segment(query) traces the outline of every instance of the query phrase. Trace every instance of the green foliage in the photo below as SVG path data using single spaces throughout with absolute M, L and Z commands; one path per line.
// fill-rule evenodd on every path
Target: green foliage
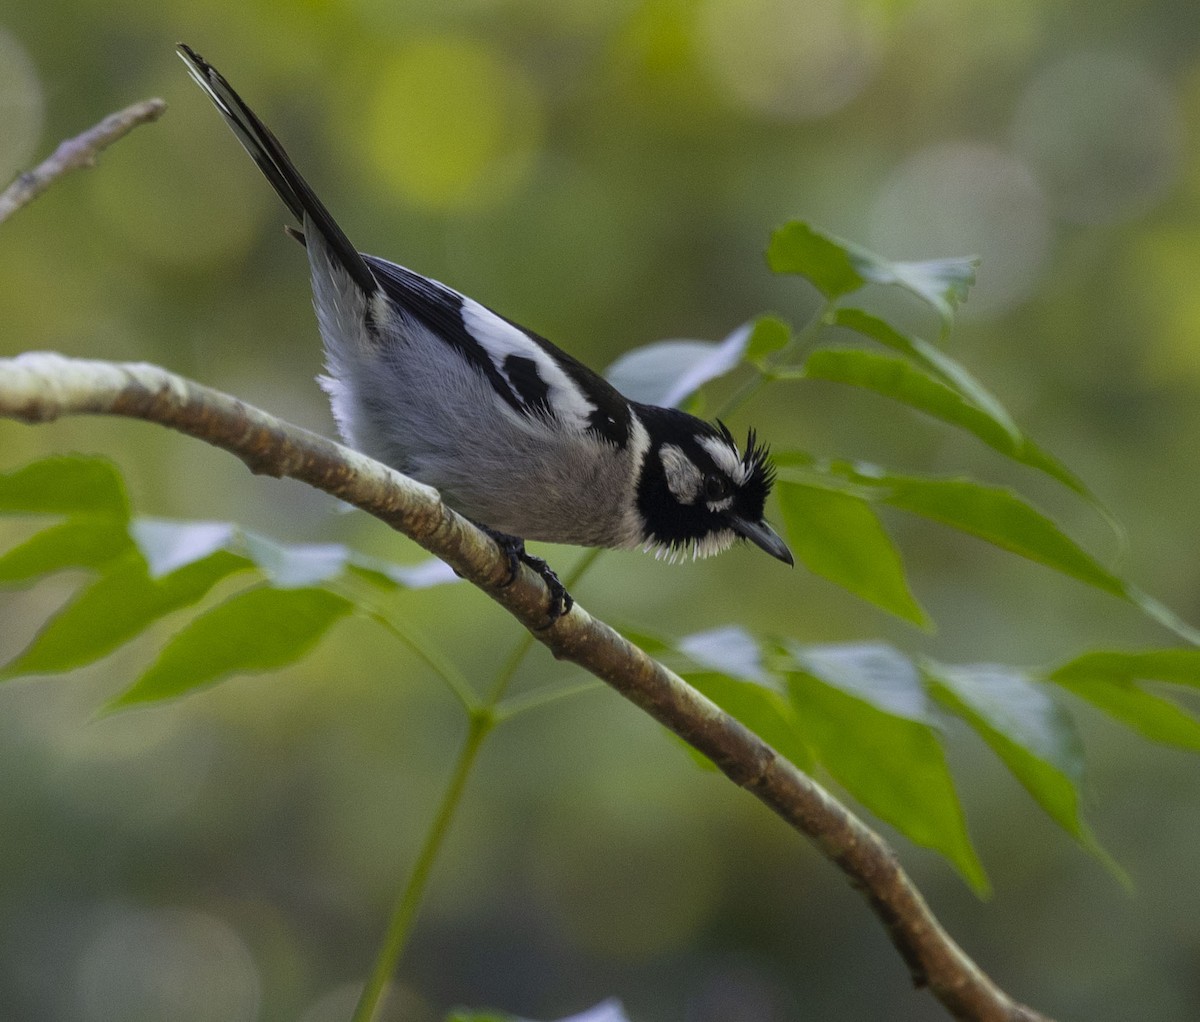
M 793 221 L 776 230 L 772 236 L 767 251 L 768 264 L 774 272 L 804 276 L 829 300 L 836 300 L 871 283 L 902 287 L 938 310 L 947 327 L 957 305 L 964 301 L 974 280 L 978 259 L 974 257 L 915 262 L 892 261 L 800 221 Z
M 173 637 L 157 659 L 135 685 L 110 704 L 112 709 L 179 696 L 234 673 L 273 670 L 291 663 L 305 655 L 335 621 L 354 609 L 349 599 L 319 588 L 283 589 L 260 587 L 242 592 L 198 616 Z
M 914 665 L 899 652 L 880 643 L 810 647 L 792 643 L 787 646 L 788 662 L 784 661 L 790 695 L 816 759 L 862 804 L 914 840 L 943 854 L 980 894 L 988 890 L 986 875 L 967 834 L 966 825 L 937 733 L 937 721 Z
M 899 552 L 870 503 L 857 494 L 829 487 L 785 480 L 779 484 L 779 500 L 793 552 L 807 568 L 902 619 L 921 627 L 929 627 L 931 622 L 910 591 Z
M 336 619 L 351 611 L 355 604 L 335 591 L 354 578 L 368 582 L 372 589 L 419 588 L 454 578 L 444 564 L 401 566 L 365 557 L 337 544 L 284 545 L 227 523 L 167 521 L 131 518 L 125 489 L 115 466 L 103 458 L 74 456 L 49 458 L 0 477 L 0 510 L 26 514 L 67 515 L 0 557 L 0 582 L 23 583 L 68 568 L 84 568 L 93 576 L 43 627 L 23 651 L 0 670 L 0 679 L 67 671 L 99 660 L 169 615 L 196 606 L 221 581 L 242 574 L 252 586 L 193 619 L 169 643 L 155 663 L 112 707 L 175 697 L 230 673 L 281 668 L 303 656 Z
M 872 813 L 946 858 L 977 891 L 987 891 L 987 877 L 970 839 L 945 753 L 946 722 L 956 718 L 977 735 L 1061 828 L 1111 866 L 1080 813 L 1084 762 L 1068 692 L 1116 721 L 1153 740 L 1200 752 L 1200 720 L 1147 685 L 1200 687 L 1200 650 L 1099 651 L 1038 671 L 997 664 L 939 664 L 880 642 L 811 646 L 732 625 L 661 645 L 698 688 L 803 769 L 823 770 Z M 86 578 L 78 591 L 0 673 L 0 679 L 70 670 L 93 662 L 169 617 L 182 618 L 149 668 L 109 705 L 112 710 L 174 698 L 238 673 L 278 669 L 303 657 L 339 619 L 359 611 L 393 629 L 441 673 L 469 710 L 477 704 L 467 685 L 433 653 L 385 619 L 371 601 L 380 591 L 452 581 L 444 565 L 399 566 L 357 554 L 339 544 L 289 545 L 221 522 L 176 522 L 132 517 L 119 472 L 103 458 L 56 456 L 0 476 L 0 513 L 46 519 L 43 529 L 0 556 L 0 584 L 24 584 L 70 568 Z M 973 280 L 973 260 L 897 264 L 799 222 L 776 231 L 767 254 L 774 271 L 805 276 L 827 300 L 821 314 L 797 331 L 776 317 L 762 317 L 719 342 L 667 341 L 631 352 L 613 365 L 609 376 L 636 399 L 682 405 L 712 381 L 735 373 L 744 378 L 729 413 L 765 385 L 794 387 L 812 379 L 865 389 L 976 438 L 1015 464 L 1047 476 L 1098 508 L 1087 486 L 1023 432 L 997 398 L 941 348 L 839 300 L 871 283 L 903 289 L 921 298 L 946 322 Z M 809 570 L 902 620 L 925 630 L 934 624 L 915 597 L 883 511 L 912 513 L 991 544 L 1126 602 L 1198 646 L 1197 633 L 1113 568 L 1103 564 L 1015 489 L 965 477 L 941 478 L 822 457 L 787 447 L 777 451 L 780 508 L 795 553 Z M 824 343 L 830 330 L 847 331 L 885 351 Z M 219 585 L 228 590 L 215 605 L 205 598 Z
M 1052 819 L 1090 851 L 1119 873 L 1111 859 L 1103 852 L 1082 819 L 1079 802 L 1083 775 L 1083 749 L 1072 719 L 1047 688 L 1025 673 L 1007 666 L 993 664 L 949 666 L 926 662 L 925 670 L 932 683 L 932 693 L 950 712 L 964 720 L 987 744 Z

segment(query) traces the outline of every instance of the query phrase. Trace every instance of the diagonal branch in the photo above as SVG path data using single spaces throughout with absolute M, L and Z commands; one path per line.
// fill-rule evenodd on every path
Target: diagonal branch
M 0 415 L 33 424 L 77 414 L 106 414 L 137 418 L 164 425 L 231 452 L 256 473 L 299 479 L 370 513 L 442 559 L 503 606 L 555 655 L 589 670 L 715 763 L 730 780 L 752 793 L 791 826 L 814 842 L 865 896 L 909 968 L 916 986 L 927 986 L 955 1018 L 983 1022 L 1046 1022 L 1044 1016 L 1018 1003 L 996 986 L 945 932 L 887 844 L 824 789 L 692 687 L 578 606 L 545 628 L 548 594 L 542 580 L 527 568 L 507 587 L 508 561 L 489 538 L 442 503 L 436 491 L 343 446 L 282 421 L 243 402 L 152 365 L 79 360 L 48 353 L 33 353 L 0 361 Z
M 94 166 L 99 153 L 138 126 L 158 119 L 166 111 L 166 104 L 162 99 L 153 98 L 132 105 L 107 117 L 99 123 L 76 137 L 63 141 L 51 156 L 36 167 L 19 175 L 0 195 L 0 223 L 36 198 L 60 177 L 73 170 Z

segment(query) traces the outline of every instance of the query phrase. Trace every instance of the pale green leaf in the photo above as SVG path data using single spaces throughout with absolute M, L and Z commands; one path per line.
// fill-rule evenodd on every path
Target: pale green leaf
M 341 544 L 284 544 L 252 532 L 245 532 L 242 539 L 246 553 L 263 572 L 275 589 L 298 589 L 332 581 L 343 575 L 351 555 L 349 549 Z
M 1080 814 L 1080 789 L 1083 773 L 1083 748 L 1070 716 L 1045 687 L 1015 668 L 997 664 L 949 665 L 927 662 L 924 667 L 932 682 L 932 692 L 944 706 L 968 723 L 983 739 L 1052 819 L 1091 850 L 1098 847 Z
M 417 590 L 463 581 L 449 565 L 437 558 L 431 557 L 415 564 L 398 564 L 352 552 L 346 568 L 350 573 L 387 588 L 404 588 Z
M 764 667 L 762 652 L 758 641 L 746 630 L 737 626 L 726 626 L 686 636 L 678 641 L 677 648 L 695 663 L 702 667 L 769 688 L 780 689 L 777 680 L 770 675 Z
M 458 580 L 452 569 L 434 557 L 415 565 L 400 565 L 359 553 L 342 544 L 286 544 L 227 522 L 183 521 L 140 518 L 131 523 L 130 532 L 150 567 L 152 576 L 159 577 L 220 550 L 246 558 L 254 564 L 276 588 L 297 588 L 333 582 L 349 572 L 384 588 L 425 588 Z
M 228 522 L 182 521 L 140 517 L 130 523 L 129 534 L 146 561 L 151 577 L 159 578 L 196 561 L 204 559 L 219 550 L 231 550 L 239 534 L 239 528 Z M 240 549 L 232 552 L 243 553 Z
M 794 710 L 784 694 L 785 690 L 779 679 L 766 669 L 758 640 L 738 626 L 727 626 L 684 637 L 677 644 L 677 648 L 702 669 L 698 671 L 685 669 L 680 672 L 692 685 L 801 769 L 810 768 L 812 758 L 798 728 Z
M 557 1021 L 560 1022 L 630 1022 L 619 1001 L 609 999 L 581 1013 Z M 455 1010 L 447 1017 L 446 1022 L 529 1022 L 511 1015 L 486 1010 L 481 1012 L 459 1008 Z
M 966 300 L 969 289 L 973 286 L 979 261 L 978 257 L 955 257 L 922 261 L 893 261 L 856 248 L 855 266 L 864 278 L 875 283 L 899 286 L 927 302 L 939 311 L 944 321 L 948 321 L 957 306 Z
M 708 382 L 728 373 L 741 364 L 753 330 L 752 325 L 746 323 L 720 342 L 693 340 L 666 340 L 633 350 L 618 358 L 606 371 L 606 378 L 625 396 L 636 401 L 668 407 L 677 407 Z
M 936 719 L 918 671 L 912 662 L 892 646 L 880 642 L 805 645 L 797 643 L 788 644 L 788 652 L 796 665 L 824 682 L 868 703 L 887 714 L 926 724 L 934 724 Z
M 1045 687 L 1024 673 L 1008 666 L 991 664 L 950 666 L 926 663 L 935 697 L 976 731 L 1051 818 L 1103 864 L 1123 885 L 1132 885 L 1127 874 L 1098 841 L 1082 816 L 1083 748 L 1071 718 Z

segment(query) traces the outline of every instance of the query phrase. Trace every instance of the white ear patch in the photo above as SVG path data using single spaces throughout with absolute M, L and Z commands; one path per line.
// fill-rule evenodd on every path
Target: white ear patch
M 702 489 L 703 477 L 701 472 L 679 447 L 665 443 L 659 450 L 659 454 L 668 487 L 674 497 L 682 504 L 691 505 L 698 499 Z
M 698 438 L 698 442 L 712 458 L 716 466 L 720 469 L 736 484 L 741 484 L 746 481 L 747 471 L 736 449 L 731 447 L 724 439 L 716 436 L 705 436 Z

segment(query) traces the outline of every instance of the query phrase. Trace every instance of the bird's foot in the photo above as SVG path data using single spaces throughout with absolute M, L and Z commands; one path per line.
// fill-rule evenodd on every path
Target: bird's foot
M 480 527 L 495 541 L 502 552 L 509 558 L 509 576 L 501 586 L 511 585 L 517 577 L 522 563 L 528 565 L 545 583 L 550 594 L 549 617 L 549 624 L 553 624 L 557 619 L 570 611 L 573 605 L 573 599 L 556 574 L 544 559 L 531 554 L 526 549 L 523 539 L 484 526 Z

